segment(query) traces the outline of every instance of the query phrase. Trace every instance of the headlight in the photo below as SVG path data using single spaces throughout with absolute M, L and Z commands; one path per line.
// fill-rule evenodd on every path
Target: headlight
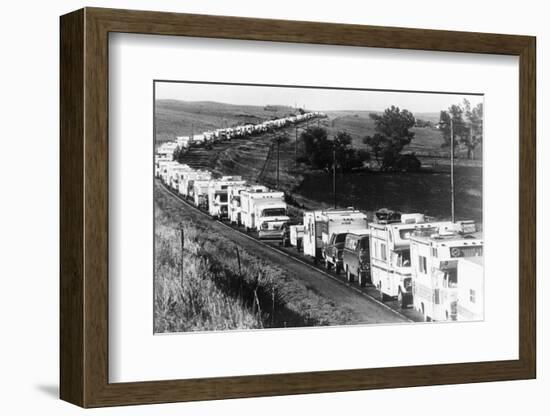
M 266 229 L 268 229 L 268 225 L 267 222 L 263 222 L 265 223 L 262 223 L 261 228 L 265 230 Z

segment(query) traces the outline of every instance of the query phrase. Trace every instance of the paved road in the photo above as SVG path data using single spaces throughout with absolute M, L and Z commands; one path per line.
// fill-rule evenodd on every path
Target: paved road
M 206 214 L 172 194 L 161 185 L 157 183 L 157 190 L 170 197 L 180 210 L 185 210 L 185 217 L 189 218 L 196 222 L 208 225 L 210 229 L 221 234 L 230 239 L 247 250 L 277 266 L 283 268 L 288 271 L 289 275 L 304 282 L 309 288 L 327 299 L 331 300 L 337 304 L 344 304 L 350 307 L 356 315 L 356 322 L 364 324 L 394 323 L 407 322 L 407 318 L 395 311 L 325 273 L 312 267 L 306 263 L 256 240 L 251 237 L 220 222 L 212 219 Z

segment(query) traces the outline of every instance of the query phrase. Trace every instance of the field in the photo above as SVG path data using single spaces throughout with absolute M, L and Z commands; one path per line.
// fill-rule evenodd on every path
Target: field
M 430 128 L 414 128 L 415 137 L 404 152 L 414 152 L 421 160 L 426 169 L 423 173 L 407 174 L 390 174 L 374 172 L 362 172 L 346 175 L 337 175 L 337 204 L 341 207 L 351 206 L 368 211 L 383 207 L 399 210 L 421 212 L 439 218 L 448 218 L 450 214 L 450 190 L 449 150 L 441 147 L 442 139 L 438 130 Z M 249 181 L 262 183 L 273 187 L 277 186 L 277 150 L 273 143 L 273 134 L 265 134 L 214 145 L 212 150 L 194 149 L 188 153 L 184 162 L 196 167 L 207 168 L 219 174 L 239 174 Z M 297 205 L 310 209 L 332 206 L 332 176 L 327 172 L 313 171 L 303 164 L 296 164 L 295 157 L 303 154 L 303 149 L 299 140 L 300 129 L 290 127 L 283 130 L 290 140 L 279 147 L 279 175 L 278 188 L 284 190 L 293 196 Z M 236 122 L 240 120 L 258 118 L 270 118 L 273 112 L 268 112 L 261 107 L 246 106 L 234 106 L 217 103 L 189 103 L 165 100 L 157 102 L 157 136 L 160 143 L 165 137 L 172 138 L 176 135 L 189 134 L 182 126 L 189 126 L 191 121 L 204 129 L 217 127 L 223 118 Z M 455 164 L 455 210 L 458 219 L 472 219 L 478 222 L 482 221 L 482 174 L 481 161 L 459 158 L 465 153 L 457 148 Z M 365 147 L 361 138 L 374 132 L 374 124 L 366 112 L 341 111 L 328 113 L 328 118 L 312 122 L 328 129 L 329 135 L 344 129 L 353 136 L 355 148 Z M 438 113 L 424 113 L 417 117 L 434 122 L 438 120 Z M 280 107 L 280 114 L 292 109 Z

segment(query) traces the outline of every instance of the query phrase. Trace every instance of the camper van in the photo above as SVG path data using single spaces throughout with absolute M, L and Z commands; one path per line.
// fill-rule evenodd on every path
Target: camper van
M 372 284 L 379 290 L 382 300 L 386 300 L 397 297 L 401 307 L 409 307 L 412 302 L 412 279 L 410 245 L 410 238 L 415 230 L 424 229 L 432 229 L 439 227 L 445 229 L 452 228 L 452 223 L 427 223 L 423 214 L 402 214 L 398 216 L 389 216 L 382 220 L 368 224 L 371 232 L 370 245 L 370 264 Z M 400 218 L 399 223 L 392 218 Z
M 319 219 L 321 227 L 322 257 L 328 270 L 334 268 L 337 273 L 342 269 L 342 256 L 346 235 L 350 232 L 367 228 L 367 215 L 360 211 L 351 208 L 343 210 L 328 210 L 323 212 Z
M 370 237 L 371 231 L 368 229 L 359 229 L 346 234 L 342 254 L 342 267 L 346 274 L 346 278 L 348 282 L 353 282 L 356 278 L 361 286 L 364 286 L 371 281 L 370 268 Z
M 237 185 L 237 186 L 246 184 L 246 182 L 239 177 L 224 176 L 220 179 L 210 181 L 208 191 L 208 209 L 209 213 L 212 217 L 217 219 L 228 218 L 228 187 Z
M 482 256 L 460 258 L 458 261 L 457 272 L 458 287 L 457 306 L 457 321 L 478 321 L 484 319 L 484 285 L 483 260 Z
M 450 227 L 429 228 L 413 232 L 410 238 L 410 255 L 412 267 L 412 288 L 414 308 L 420 312 L 427 321 L 457 320 L 458 279 L 457 266 L 459 259 L 483 256 L 483 244 L 482 239 L 470 234 L 463 235 L 460 224 L 449 223 Z

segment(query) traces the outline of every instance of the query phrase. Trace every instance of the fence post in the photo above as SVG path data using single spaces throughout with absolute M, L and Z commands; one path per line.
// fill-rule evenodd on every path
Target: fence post
M 180 229 L 181 249 L 181 254 L 180 275 L 180 283 L 183 287 L 184 264 L 184 248 L 185 250 L 184 243 L 184 228 L 183 223 L 180 223 Z
M 242 305 L 243 303 L 243 277 L 241 267 L 241 261 L 240 256 L 239 249 L 237 245 L 235 245 L 238 266 L 239 286 L 239 298 L 241 302 Z

